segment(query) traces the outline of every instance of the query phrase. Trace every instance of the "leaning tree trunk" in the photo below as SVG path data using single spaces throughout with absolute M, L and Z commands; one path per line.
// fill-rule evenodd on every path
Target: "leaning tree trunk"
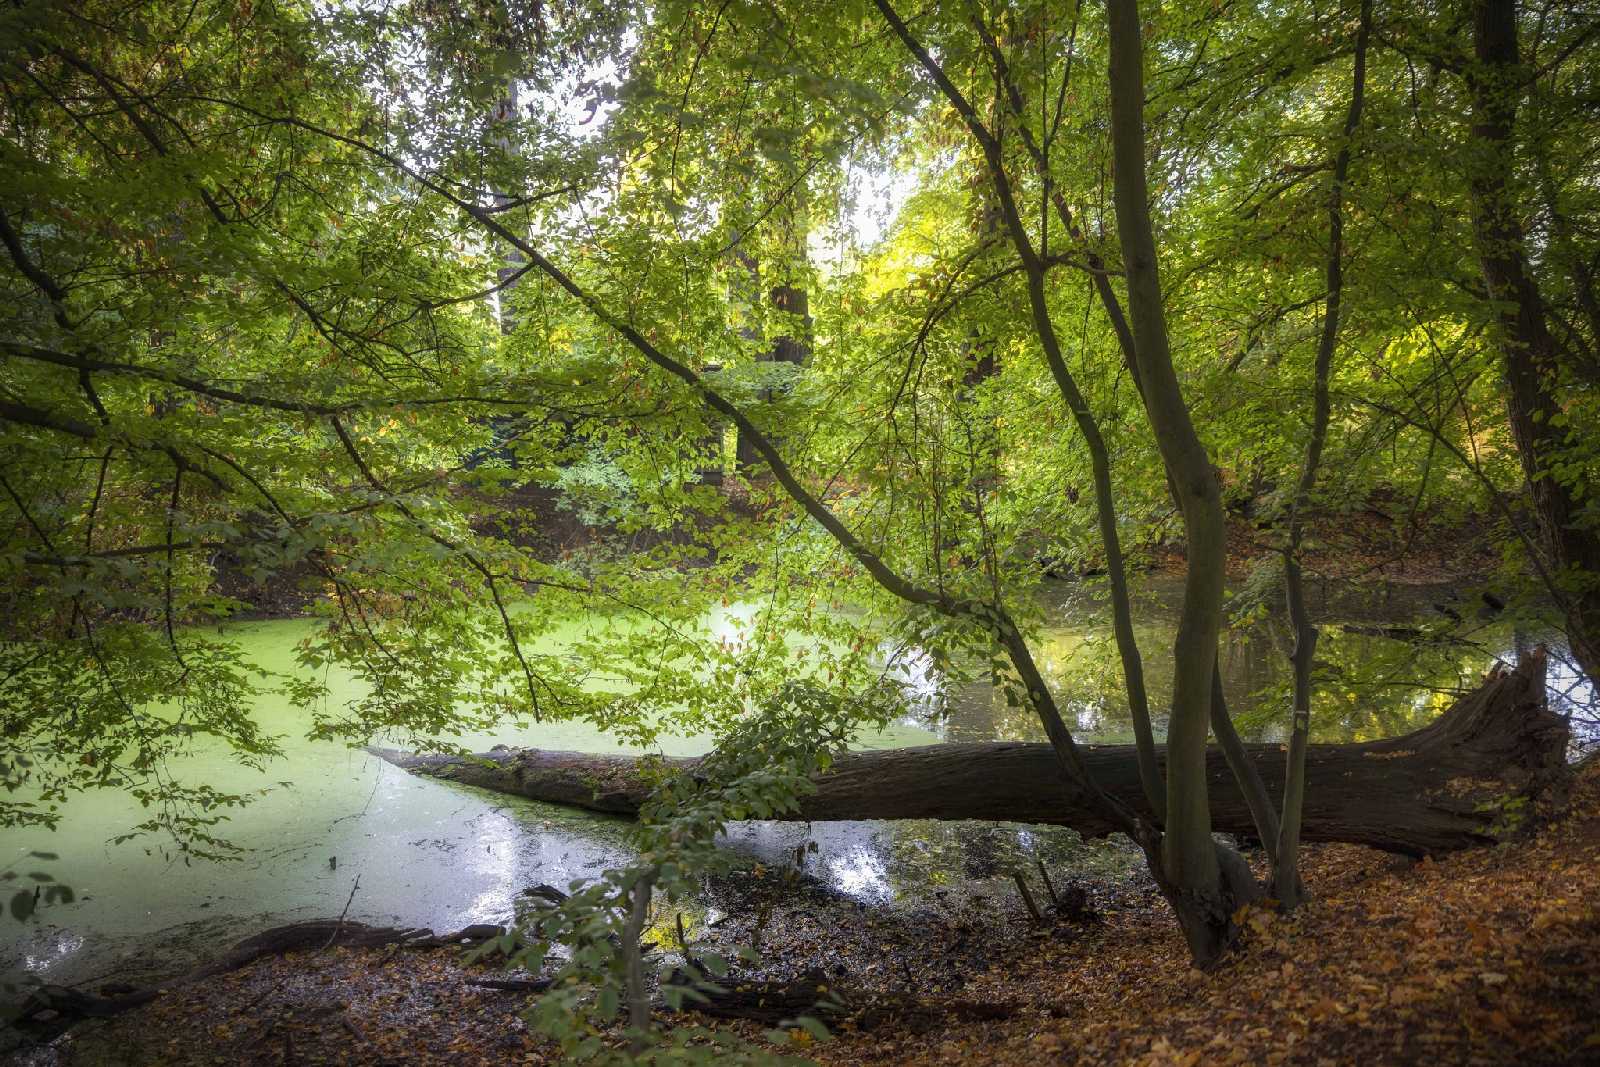
M 1308 746 L 1302 836 L 1304 840 L 1354 842 L 1409 855 L 1442 853 L 1498 841 L 1526 805 L 1507 801 L 1537 797 L 1564 779 L 1568 724 L 1545 706 L 1545 657 L 1535 651 L 1514 671 L 1498 670 L 1427 727 L 1403 736 L 1374 742 Z M 1071 826 L 1087 836 L 1102 836 L 1115 829 L 1098 808 L 1074 802 L 1049 745 L 1030 743 L 954 743 L 844 755 L 789 817 L 798 820 L 883 819 L 976 819 Z M 634 815 L 651 790 L 651 771 L 634 758 L 503 748 L 474 757 L 423 755 L 374 749 L 383 759 L 414 772 L 537 800 L 616 814 Z M 1082 746 L 1089 772 L 1112 798 L 1152 818 L 1141 784 L 1133 746 Z M 1254 836 L 1252 815 L 1219 749 L 1207 753 L 1206 769 L 1212 824 L 1217 831 Z M 1282 793 L 1284 762 L 1279 745 L 1253 745 L 1246 751 L 1274 794 Z M 693 759 L 671 759 L 668 768 L 692 767 Z

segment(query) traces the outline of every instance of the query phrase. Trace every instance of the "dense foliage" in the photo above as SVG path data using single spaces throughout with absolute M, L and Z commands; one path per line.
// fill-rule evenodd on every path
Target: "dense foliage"
M 126 787 L 152 810 L 143 826 L 200 855 L 227 851 L 220 811 L 248 800 L 177 775 L 172 758 L 206 737 L 260 762 L 276 750 L 248 713 L 253 694 L 273 686 L 307 708 L 318 736 L 442 744 L 461 727 L 540 717 L 583 717 L 642 742 L 661 729 L 748 730 L 800 674 L 846 709 L 882 679 L 881 634 L 949 669 L 992 670 L 1014 705 L 1036 712 L 1072 776 L 1072 742 L 1028 650 L 1041 565 L 1121 575 L 1150 548 L 1195 535 L 1207 484 L 1280 552 L 1252 587 L 1270 602 L 1321 523 L 1379 506 L 1409 526 L 1476 524 L 1502 552 L 1516 610 L 1564 628 L 1583 670 L 1600 663 L 1600 515 L 1593 495 L 1600 340 L 1596 11 L 1587 5 L 1150 4 L 1138 13 L 1145 182 L 1115 197 L 1113 41 L 1100 5 L 680 2 L 626 8 L 571 2 L 368 5 L 262 1 L 182 4 L 15 3 L 0 11 L 0 290 L 0 514 L 5 615 L 0 654 L 5 824 L 46 824 L 71 790 Z M 265 677 L 211 623 L 248 611 L 252 582 L 293 583 L 325 619 L 294 678 Z M 531 500 L 548 500 L 624 536 L 563 556 L 541 542 Z M 1209 476 L 1175 465 L 1151 325 L 1156 323 Z M 1148 207 L 1162 284 L 1153 301 L 1127 288 L 1131 211 Z M 1204 741 L 1209 652 L 1180 659 L 1173 720 Z M 1205 841 L 1203 783 L 1194 827 L 1143 839 L 1176 899 L 1191 891 L 1175 840 Z M 734 647 L 700 625 L 707 609 L 735 599 L 759 605 L 750 640 Z M 1119 660 L 1149 746 L 1144 683 L 1131 627 Z M 357 673 L 369 694 L 351 707 L 326 705 L 326 670 Z M 540 641 L 579 611 L 594 622 L 550 653 Z M 723 795 L 685 841 L 735 816 Z M 594 892 L 623 901 L 641 873 Z M 814 766 L 789 759 L 779 792 Z M 1192 810 L 1174 785 L 1168 815 Z

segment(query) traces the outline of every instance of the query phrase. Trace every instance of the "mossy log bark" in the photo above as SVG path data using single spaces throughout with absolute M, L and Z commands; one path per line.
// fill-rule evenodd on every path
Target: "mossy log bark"
M 1514 670 L 1498 669 L 1429 725 L 1412 733 L 1380 741 L 1309 746 L 1303 836 L 1305 840 L 1351 842 L 1414 856 L 1447 852 L 1498 841 L 1532 800 L 1565 779 L 1568 726 L 1545 705 L 1545 658 L 1535 653 Z M 844 755 L 789 818 L 797 820 L 920 819 L 1008 821 L 1069 826 L 1090 837 L 1113 830 L 1096 811 L 1075 803 L 1048 744 L 1027 743 L 954 743 Z M 472 757 L 428 755 L 373 748 L 383 759 L 413 772 L 503 793 L 605 813 L 635 815 L 651 789 L 651 772 L 635 758 L 525 749 L 500 749 Z M 1089 771 L 1102 788 L 1127 805 L 1149 815 L 1132 746 L 1083 746 Z M 1214 830 L 1252 836 L 1251 814 L 1219 749 L 1209 750 L 1206 775 Z M 1280 745 L 1251 745 L 1247 752 L 1275 797 L 1281 793 L 1286 758 Z M 693 759 L 668 759 L 666 766 L 692 766 Z

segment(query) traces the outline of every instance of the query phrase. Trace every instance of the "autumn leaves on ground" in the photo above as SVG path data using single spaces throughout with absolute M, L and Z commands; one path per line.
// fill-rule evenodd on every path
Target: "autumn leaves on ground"
M 1177 933 L 1154 913 L 1121 915 L 1104 929 L 1063 938 L 972 984 L 965 995 L 1027 997 L 1037 1011 L 991 1029 L 963 1028 L 899 1047 L 844 1041 L 829 1059 L 841 1062 L 1089 1062 L 1158 1064 L 1587 1063 L 1600 1061 L 1600 908 L 1593 895 L 1600 864 L 1600 767 L 1587 769 L 1567 817 L 1528 842 L 1416 864 L 1353 846 L 1323 846 L 1308 856 L 1304 874 L 1315 899 L 1291 918 L 1253 912 L 1241 951 L 1210 975 L 1188 970 Z
M 1600 1060 L 1600 761 L 1580 770 L 1566 805 L 1529 840 L 1418 863 L 1353 846 L 1312 848 L 1304 872 L 1314 899 L 1291 918 L 1252 910 L 1238 951 L 1211 974 L 1194 971 L 1161 899 L 1136 882 L 1100 894 L 1098 919 L 1030 927 L 1016 916 L 990 911 L 989 945 L 952 957 L 969 926 L 901 931 L 914 952 L 919 938 L 927 965 L 866 966 L 849 980 L 920 997 L 926 1009 L 915 1022 L 861 1029 L 846 1021 L 826 1043 L 797 1030 L 785 1051 L 833 1064 L 879 1063 L 1396 1064 L 1577 1064 Z M 111 1022 L 83 1027 L 55 1054 L 59 1063 L 200 1064 L 488 1064 L 557 1062 L 516 1017 L 528 995 L 466 984 L 492 975 L 463 967 L 456 950 L 333 950 L 273 959 L 166 996 L 155 1004 Z M 774 939 L 766 960 L 775 975 L 849 971 L 863 955 L 845 926 L 826 918 L 801 936 Z M 1005 1017 L 989 1021 L 938 1008 L 958 1003 L 1003 1005 Z M 860 932 L 882 938 L 868 914 Z

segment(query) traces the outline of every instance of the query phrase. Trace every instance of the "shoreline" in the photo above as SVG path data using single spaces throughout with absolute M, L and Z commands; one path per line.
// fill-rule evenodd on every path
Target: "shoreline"
M 1029 923 L 1016 901 L 970 901 L 940 917 L 917 913 L 899 921 L 860 910 L 854 922 L 839 922 L 802 891 L 790 894 L 768 940 L 767 974 L 791 979 L 822 968 L 855 985 L 921 997 L 932 1013 L 915 1026 L 835 1025 L 835 1039 L 816 1043 L 799 1031 L 773 1053 L 810 1055 L 826 1065 L 1115 1062 L 1146 1065 L 1491 1062 L 1587 1063 L 1600 1051 L 1600 908 L 1591 890 L 1600 878 L 1600 760 L 1577 771 L 1568 805 L 1524 841 L 1415 862 L 1348 845 L 1311 846 L 1304 867 L 1312 900 L 1290 917 L 1252 909 L 1239 947 L 1210 974 L 1191 969 L 1163 901 L 1137 877 L 1090 892 L 1097 918 Z M 286 1049 L 296 1062 L 354 1064 L 558 1063 L 559 1055 L 516 1017 L 532 995 L 471 985 L 499 972 L 463 966 L 455 949 L 406 952 L 337 948 L 263 960 L 199 987 L 183 988 L 111 1021 L 80 1029 L 22 1061 L 34 1067 L 165 1064 L 177 1067 L 280 1061 Z M 978 1001 L 1005 1006 L 1002 1018 L 976 1020 L 953 1007 Z M 753 1023 L 718 1023 L 759 1046 L 765 1028 Z M 729 926 L 729 943 L 749 933 Z M 887 944 L 875 958 L 858 953 Z

